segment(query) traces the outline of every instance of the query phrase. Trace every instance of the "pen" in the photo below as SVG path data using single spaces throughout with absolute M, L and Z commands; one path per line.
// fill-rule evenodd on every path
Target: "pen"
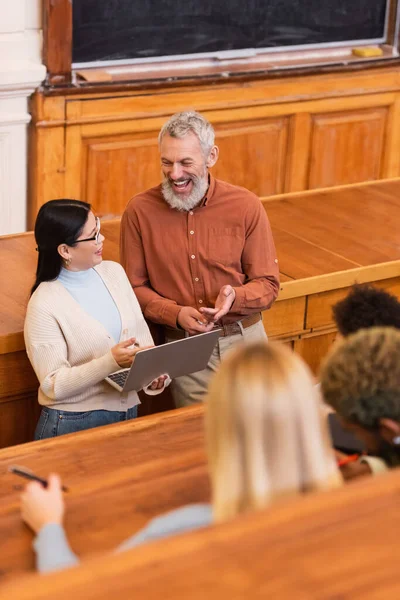
M 14 465 L 8 467 L 8 471 L 15 474 L 30 480 L 38 481 L 40 483 L 46 488 L 48 487 L 48 481 L 36 475 L 28 469 L 18 466 Z M 69 491 L 66 486 L 62 485 L 61 489 L 65 492 Z
M 341 459 L 337 462 L 338 467 L 341 467 L 346 465 L 349 463 L 354 462 L 358 460 L 360 456 L 359 454 L 352 454 L 354 455 L 350 455 L 345 458 Z

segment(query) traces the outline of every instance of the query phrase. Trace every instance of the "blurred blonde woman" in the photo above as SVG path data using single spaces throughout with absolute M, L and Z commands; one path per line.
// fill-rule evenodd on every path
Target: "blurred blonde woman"
M 207 416 L 208 455 L 212 485 L 213 516 L 216 521 L 222 521 L 245 511 L 261 508 L 273 501 L 300 493 L 329 488 L 340 484 L 326 423 L 326 418 L 322 415 L 319 397 L 311 373 L 301 358 L 283 345 L 259 343 L 251 346 L 246 346 L 233 353 L 221 366 L 210 387 Z
M 212 488 L 212 505 L 200 504 L 186 506 L 152 520 L 147 527 L 124 542 L 118 550 L 124 550 L 144 542 L 227 520 L 244 512 L 263 508 L 270 503 L 298 494 L 337 487 L 341 482 L 332 451 L 326 423 L 321 411 L 319 397 L 310 372 L 301 359 L 282 345 L 260 342 L 235 349 L 223 362 L 211 383 L 206 411 L 207 446 Z M 74 565 L 79 561 L 69 547 L 62 525 L 64 510 L 60 478 L 51 474 L 47 490 L 36 482 L 29 483 L 22 497 L 22 518 L 38 534 L 34 545 L 37 555 L 37 567 L 42 572 Z

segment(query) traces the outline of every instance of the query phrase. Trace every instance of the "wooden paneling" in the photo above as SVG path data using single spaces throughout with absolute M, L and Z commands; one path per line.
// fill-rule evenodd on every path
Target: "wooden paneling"
M 339 289 L 312 295 L 308 297 L 308 305 L 306 319 L 306 324 L 308 328 L 315 329 L 332 326 L 334 325 L 332 310 L 332 306 L 337 302 L 343 299 L 347 295 L 349 288 L 342 288 L 344 289 Z
M 246 122 L 220 124 L 216 126 L 216 137 L 220 152 L 220 157 L 213 171 L 215 177 L 249 189 L 260 196 L 272 195 L 284 191 L 284 180 L 286 169 L 288 131 L 289 119 L 284 118 L 274 119 L 257 120 Z
M 347 295 L 349 288 L 344 288 L 316 294 L 308 296 L 308 303 L 306 321 L 306 328 L 315 329 L 330 327 L 334 325 L 332 310 L 332 306 Z M 400 299 L 400 282 L 399 278 L 392 278 L 380 281 L 375 281 L 374 285 L 379 286 Z
M 108 217 L 120 215 L 131 197 L 147 188 L 158 184 L 161 179 L 161 171 L 157 140 L 158 130 L 114 136 L 82 137 L 81 161 L 75 152 L 70 159 L 81 162 L 81 188 L 84 200 L 89 201 L 99 215 Z M 237 185 L 245 186 L 261 196 L 284 192 L 285 161 L 287 156 L 288 118 L 261 120 L 247 123 L 228 123 L 217 126 L 217 140 L 220 150 L 220 158 L 213 170 L 215 176 Z M 74 126 L 73 133 L 79 135 L 79 129 Z M 71 193 L 76 195 L 77 190 L 71 189 Z M 70 170 L 78 171 L 72 164 Z
M 388 178 L 400 176 L 400 162 L 398 159 L 398 149 L 400 146 L 400 97 L 398 94 L 395 100 L 389 109 L 386 130 L 386 135 L 385 150 L 383 160 L 382 176 Z
M 38 382 L 24 349 L 13 353 L 11 346 L 8 353 L 0 353 L 0 448 L 33 440 L 33 436 L 40 412 L 37 396 L 38 392 Z
M 33 100 L 30 148 L 30 223 L 32 227 L 38 208 L 47 200 L 64 195 L 91 201 L 102 215 L 119 215 L 132 195 L 156 184 L 161 180 L 156 138 L 161 125 L 174 113 L 182 110 L 195 109 L 204 114 L 215 126 L 221 154 L 213 173 L 218 177 L 248 188 L 262 196 L 394 176 L 400 174 L 400 79 L 397 70 L 389 69 L 350 74 L 320 75 L 298 78 L 290 77 L 213 85 L 188 86 L 114 92 L 111 85 L 108 93 L 84 93 L 71 96 L 45 96 L 39 91 Z
M 310 168 L 308 182 L 308 188 L 318 188 L 369 180 L 375 180 L 381 177 L 385 130 L 388 113 L 387 108 L 373 108 L 375 109 L 345 111 L 329 115 L 319 114 L 313 115 L 312 139 L 310 155 Z
M 304 322 L 306 302 L 306 297 L 301 297 L 288 300 L 277 301 L 270 310 L 263 312 L 263 324 L 268 336 L 275 337 L 280 336 L 287 337 L 290 335 L 301 333 L 304 329 Z
M 311 139 L 311 115 L 308 113 L 300 112 L 292 116 L 291 121 L 291 129 L 288 148 L 288 163 L 286 173 L 285 190 L 293 192 L 300 191 L 308 189 L 308 170 Z
M 39 417 L 41 408 L 38 403 L 36 389 L 32 394 L 25 390 L 20 397 L 15 397 L 11 398 L 6 402 L 0 402 L 0 409 L 1 413 L 0 422 L 0 448 L 11 446 L 18 444 L 22 444 L 33 440 L 35 430 Z
M 102 216 L 120 215 L 131 197 L 149 187 L 157 185 L 161 178 L 161 170 L 157 139 L 158 131 L 121 136 L 83 139 L 83 150 L 84 158 L 82 162 L 85 169 L 83 174 L 84 180 L 82 187 L 84 192 L 84 200 L 91 203 L 96 213 Z
M 37 392 L 38 386 L 37 379 L 29 361 L 25 350 L 3 354 L 0 354 L 0 379 L 1 383 L 0 396 L 0 405 L 3 400 L 16 395 L 22 394 L 27 391 L 31 393 Z
M 29 180 L 28 199 L 28 222 L 33 230 L 36 215 L 41 205 L 48 200 L 65 197 L 65 180 L 66 166 L 65 162 L 66 142 L 65 128 L 63 124 L 65 105 L 64 99 L 59 97 L 43 102 L 43 98 L 36 94 L 30 100 L 30 111 L 32 115 L 32 121 L 29 126 L 28 144 L 29 148 L 28 175 Z M 53 124 L 50 128 L 38 126 L 41 122 Z
M 315 375 L 317 375 L 320 367 L 321 362 L 326 355 L 337 336 L 337 331 L 331 331 L 331 332 L 301 337 L 300 339 L 294 340 L 293 347 L 294 351 L 298 353 L 304 359 Z
M 72 2 L 66 1 L 43 0 L 43 14 L 44 18 L 43 29 L 43 57 L 48 73 L 47 79 L 49 84 L 53 85 L 70 83 L 71 79 L 72 45 Z

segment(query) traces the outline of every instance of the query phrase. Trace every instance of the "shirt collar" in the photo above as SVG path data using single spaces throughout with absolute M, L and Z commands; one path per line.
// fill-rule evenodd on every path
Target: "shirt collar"
M 209 201 L 212 197 L 214 193 L 215 187 L 215 179 L 210 173 L 208 174 L 209 180 L 209 185 L 206 194 L 199 205 L 199 207 L 201 207 L 206 206 Z

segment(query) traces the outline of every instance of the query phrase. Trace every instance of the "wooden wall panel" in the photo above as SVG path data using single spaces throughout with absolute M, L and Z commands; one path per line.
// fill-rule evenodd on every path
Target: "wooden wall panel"
M 278 301 L 269 310 L 262 312 L 264 327 L 268 336 L 273 337 L 281 336 L 288 337 L 291 335 L 302 333 L 304 329 L 304 325 L 306 305 L 306 296 L 286 300 Z
M 84 200 L 90 202 L 98 215 L 111 217 L 122 213 L 127 203 L 132 196 L 161 182 L 161 171 L 157 140 L 158 131 L 148 133 L 139 133 L 122 136 L 114 136 L 99 138 L 83 139 L 85 157 L 82 162 L 84 169 L 82 176 L 84 180 L 83 187 Z
M 32 116 L 32 121 L 29 125 L 28 146 L 29 150 L 28 167 L 28 177 L 29 181 L 28 194 L 28 228 L 33 229 L 35 218 L 40 206 L 48 200 L 65 197 L 65 180 L 66 166 L 65 162 L 66 142 L 64 122 L 65 99 L 59 97 L 51 98 L 45 98 L 38 93 L 31 97 L 29 108 Z M 52 126 L 48 127 L 51 122 Z
M 306 323 L 307 328 L 314 330 L 329 327 L 333 327 L 334 323 L 332 311 L 332 306 L 338 302 L 345 298 L 350 288 L 343 288 L 315 294 L 308 296 Z
M 220 124 L 216 126 L 216 140 L 220 150 L 220 157 L 213 171 L 215 177 L 246 188 L 261 196 L 273 195 L 284 191 L 284 181 L 286 169 L 289 118 L 255 120 L 247 122 Z
M 332 114 L 315 114 L 312 118 L 313 123 L 308 184 L 308 188 L 312 189 L 379 179 L 381 175 L 385 133 L 388 114 L 388 109 L 384 107 L 378 107 L 373 109 L 344 111 Z
M 334 326 L 332 310 L 332 306 L 344 298 L 347 294 L 350 288 L 343 288 L 310 295 L 308 298 L 306 322 L 306 328 L 315 330 Z M 383 288 L 386 291 L 396 296 L 400 299 L 400 282 L 398 277 L 374 282 L 374 286 Z
M 37 392 L 31 394 L 26 392 L 20 397 L 15 397 L 6 402 L 0 404 L 1 409 L 0 430 L 0 448 L 4 448 L 12 445 L 21 444 L 31 441 L 33 441 L 34 433 L 39 417 L 41 408 L 38 403 L 37 396 Z
M 30 363 L 25 350 L 3 354 L 0 354 L 0 404 L 12 396 L 16 396 L 23 393 L 27 390 L 37 395 L 37 391 L 39 386 L 38 381 Z
M 33 440 L 33 436 L 40 412 L 37 396 L 38 392 L 38 382 L 26 354 L 25 350 L 0 355 L 0 448 Z
M 82 170 L 81 175 L 82 199 L 91 203 L 98 215 L 110 217 L 120 215 L 131 197 L 141 191 L 158 184 L 162 179 L 157 139 L 158 131 L 136 132 L 131 134 L 82 138 Z M 214 176 L 235 184 L 246 187 L 261 196 L 270 195 L 283 192 L 286 166 L 288 131 L 288 118 L 278 118 L 237 124 L 233 123 L 221 124 L 217 126 L 217 142 L 220 148 L 220 158 L 213 171 Z
M 336 339 L 337 333 L 336 331 L 329 332 L 308 337 L 306 336 L 294 341 L 293 346 L 294 351 L 297 352 L 308 365 L 314 374 L 318 376 L 319 369 L 322 361 L 327 354 L 330 348 Z
M 175 88 L 141 89 L 116 92 L 111 85 L 107 92 L 88 91 L 73 95 L 45 96 L 39 91 L 31 102 L 32 114 L 30 149 L 30 228 L 40 206 L 49 199 L 64 196 L 88 199 L 101 215 L 120 215 L 130 197 L 136 193 L 160 182 L 160 164 L 157 148 L 157 134 L 162 124 L 174 113 L 181 110 L 195 109 L 204 114 L 214 124 L 221 153 L 214 171 L 215 176 L 248 188 L 261 196 L 325 187 L 400 175 L 400 80 L 396 69 L 383 69 L 364 73 L 307 76 L 240 82 L 229 81 L 220 85 L 179 86 Z

